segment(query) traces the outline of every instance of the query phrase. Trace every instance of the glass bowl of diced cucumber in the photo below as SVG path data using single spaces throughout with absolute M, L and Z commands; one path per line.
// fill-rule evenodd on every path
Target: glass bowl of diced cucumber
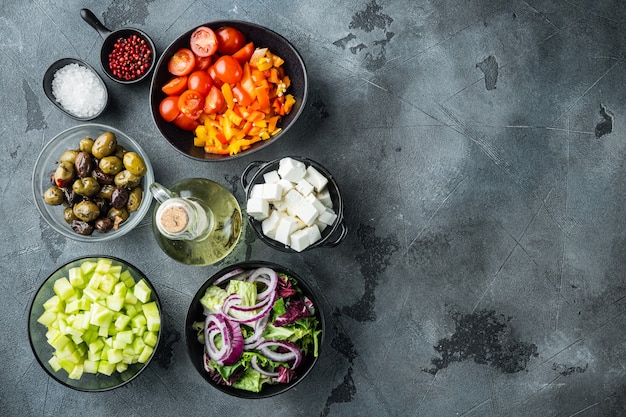
M 243 170 L 241 182 L 246 194 L 245 209 L 251 226 L 258 238 L 271 247 L 280 251 L 290 253 L 298 253 L 321 247 L 335 247 L 344 240 L 348 231 L 343 218 L 344 205 L 338 183 L 330 172 L 319 163 L 308 158 L 297 156 L 288 156 L 267 162 L 258 161 L 252 162 Z
M 31 302 L 28 326 L 29 341 L 37 361 L 52 378 L 63 385 L 79 391 L 107 391 L 121 386 L 136 378 L 154 357 L 161 335 L 161 309 L 159 299 L 154 287 L 143 273 L 131 264 L 118 258 L 106 256 L 90 256 L 73 260 L 60 267 L 49 276 L 38 289 Z

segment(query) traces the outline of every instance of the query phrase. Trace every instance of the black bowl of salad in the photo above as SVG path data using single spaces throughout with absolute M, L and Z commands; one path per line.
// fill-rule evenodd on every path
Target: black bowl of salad
M 201 376 L 212 386 L 223 392 L 236 397 L 254 399 L 271 397 L 285 392 L 295 386 L 309 374 L 319 357 L 325 330 L 325 322 L 323 313 L 312 289 L 301 277 L 284 267 L 273 263 L 261 261 L 248 261 L 227 266 L 210 277 L 200 288 L 193 298 L 186 317 L 185 335 L 190 360 Z

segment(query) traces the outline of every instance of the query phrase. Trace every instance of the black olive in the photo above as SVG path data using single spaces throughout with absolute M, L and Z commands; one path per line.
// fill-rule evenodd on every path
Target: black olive
M 74 162 L 76 172 L 81 179 L 90 175 L 94 167 L 93 162 L 93 158 L 88 152 L 81 151 L 76 155 L 75 164 Z
M 113 184 L 115 175 L 106 174 L 98 167 L 92 171 L 92 176 L 102 185 L 109 185 Z
M 95 229 L 102 233 L 103 233 L 107 232 L 113 228 L 114 223 L 112 219 L 105 217 L 101 218 L 100 218 L 95 221 Z
M 79 220 L 76 220 L 72 221 L 71 227 L 76 233 L 87 236 L 92 234 L 94 229 L 94 228 L 90 223 Z
M 113 192 L 111 196 L 111 206 L 117 209 L 121 209 L 127 204 L 129 197 L 129 192 L 127 188 L 123 187 L 117 187 Z

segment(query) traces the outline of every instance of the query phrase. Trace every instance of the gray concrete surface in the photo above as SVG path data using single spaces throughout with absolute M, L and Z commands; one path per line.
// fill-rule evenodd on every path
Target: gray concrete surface
M 1 262 L 0 416 L 614 416 L 626 414 L 626 280 L 625 153 L 626 9 L 621 1 L 531 0 L 321 1 L 317 2 L 259 1 L 80 1 L 4 0 L 0 6 L 0 97 L 3 112 L 0 163 Z M 152 157 L 157 181 L 165 185 L 196 175 L 223 183 L 243 202 L 239 176 L 249 162 L 299 154 L 319 161 L 333 172 L 343 191 L 349 235 L 340 246 L 292 256 L 272 250 L 248 233 L 228 261 L 207 267 L 187 267 L 171 260 L 156 246 L 147 216 L 135 233 L 108 244 L 83 245 L 57 235 L 38 215 L 31 192 L 31 169 L 43 144 L 75 123 L 46 100 L 40 81 L 47 66 L 61 57 L 80 57 L 99 69 L 100 37 L 78 15 L 82 7 L 90 8 L 110 29 L 133 25 L 151 34 L 160 52 L 181 33 L 210 20 L 239 19 L 266 25 L 289 39 L 302 54 L 309 72 L 311 92 L 305 113 L 284 139 L 259 153 L 228 163 L 200 163 L 178 154 L 160 135 L 151 118 L 148 102 L 149 83 L 128 87 L 107 82 L 113 105 L 95 121 L 117 127 L 141 143 Z M 320 294 L 329 324 L 318 367 L 297 388 L 281 396 L 258 401 L 231 398 L 208 386 L 191 366 L 184 343 L 184 319 L 191 297 L 206 278 L 229 262 L 261 258 L 283 264 L 309 277 Z M 122 389 L 98 394 L 79 393 L 64 387 L 48 377 L 33 358 L 26 332 L 28 305 L 37 287 L 55 268 L 73 257 L 94 254 L 116 255 L 144 270 L 158 288 L 165 316 L 163 340 L 149 369 Z

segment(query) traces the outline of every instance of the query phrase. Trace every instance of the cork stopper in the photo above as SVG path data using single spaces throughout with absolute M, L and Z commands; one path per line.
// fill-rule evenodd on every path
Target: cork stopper
M 177 234 L 183 231 L 187 226 L 189 222 L 189 217 L 187 211 L 182 207 L 175 205 L 171 205 L 165 208 L 161 214 L 160 219 L 160 224 L 163 229 L 169 233 L 173 234 Z

